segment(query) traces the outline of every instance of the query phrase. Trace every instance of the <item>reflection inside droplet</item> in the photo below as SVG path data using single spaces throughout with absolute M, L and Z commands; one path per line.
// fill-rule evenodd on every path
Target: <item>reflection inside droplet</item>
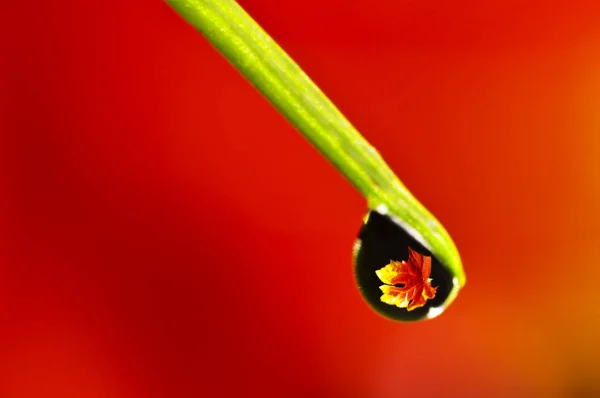
M 443 266 L 435 256 L 401 226 L 388 216 L 380 214 L 376 211 L 370 211 L 360 231 L 354 247 L 354 257 L 355 277 L 362 295 L 371 307 L 384 316 L 397 320 L 406 321 L 413 321 L 432 318 L 442 313 L 446 302 L 454 287 L 453 276 L 447 268 Z M 431 285 L 437 288 L 434 297 L 427 300 L 423 306 L 409 311 L 405 308 L 400 308 L 395 305 L 382 301 L 382 282 L 376 272 L 392 262 L 407 261 L 409 256 L 409 247 L 422 255 L 431 257 Z

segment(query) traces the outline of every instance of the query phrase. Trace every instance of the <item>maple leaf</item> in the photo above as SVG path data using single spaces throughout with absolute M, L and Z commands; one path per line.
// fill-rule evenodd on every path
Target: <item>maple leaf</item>
M 430 275 L 431 271 L 431 257 L 423 255 L 408 247 L 409 254 L 408 261 L 392 261 L 384 267 L 376 271 L 377 276 L 385 284 L 379 287 L 383 293 L 380 300 L 390 305 L 395 305 L 400 308 L 405 308 L 410 311 L 425 305 L 427 300 L 435 297 L 437 287 L 432 287 Z

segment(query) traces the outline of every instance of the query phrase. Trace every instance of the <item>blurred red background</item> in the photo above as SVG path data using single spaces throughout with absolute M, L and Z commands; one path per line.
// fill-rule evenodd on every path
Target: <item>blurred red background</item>
M 245 0 L 240 3 L 276 38 L 379 151 L 409 188 L 447 227 L 460 249 L 469 281 L 447 313 L 432 321 L 406 325 L 381 318 L 360 299 L 351 273 L 351 248 L 365 211 L 365 201 L 204 39 L 161 1 L 89 2 L 36 0 L 3 4 L 2 19 L 0 109 L 0 393 L 1 397 L 158 397 L 235 396 L 288 397 L 600 397 L 600 311 L 598 249 L 600 242 L 600 116 L 600 2 L 355 0 Z

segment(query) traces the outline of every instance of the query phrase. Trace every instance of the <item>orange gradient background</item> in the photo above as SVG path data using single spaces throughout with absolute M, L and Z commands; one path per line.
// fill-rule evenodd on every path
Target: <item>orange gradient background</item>
M 600 263 L 600 1 L 244 0 L 240 2 L 297 61 L 379 151 L 403 181 L 449 230 L 462 254 L 468 283 L 453 305 L 439 319 L 410 325 L 383 320 L 362 301 L 352 277 L 351 248 L 366 210 L 364 198 L 192 28 L 161 1 L 32 1 L 3 4 L 0 71 L 0 397 L 8 397 L 387 397 L 600 397 Z

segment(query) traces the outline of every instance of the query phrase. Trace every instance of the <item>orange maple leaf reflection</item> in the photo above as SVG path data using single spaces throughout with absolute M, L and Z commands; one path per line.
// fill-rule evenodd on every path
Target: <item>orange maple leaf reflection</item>
M 377 276 L 385 284 L 379 287 L 383 293 L 380 300 L 390 305 L 395 305 L 400 308 L 405 308 L 409 311 L 424 306 L 427 300 L 435 297 L 437 287 L 432 287 L 431 284 L 432 279 L 429 278 L 431 271 L 431 257 L 423 255 L 408 247 L 409 254 L 408 261 L 392 261 L 387 265 L 376 272 Z

